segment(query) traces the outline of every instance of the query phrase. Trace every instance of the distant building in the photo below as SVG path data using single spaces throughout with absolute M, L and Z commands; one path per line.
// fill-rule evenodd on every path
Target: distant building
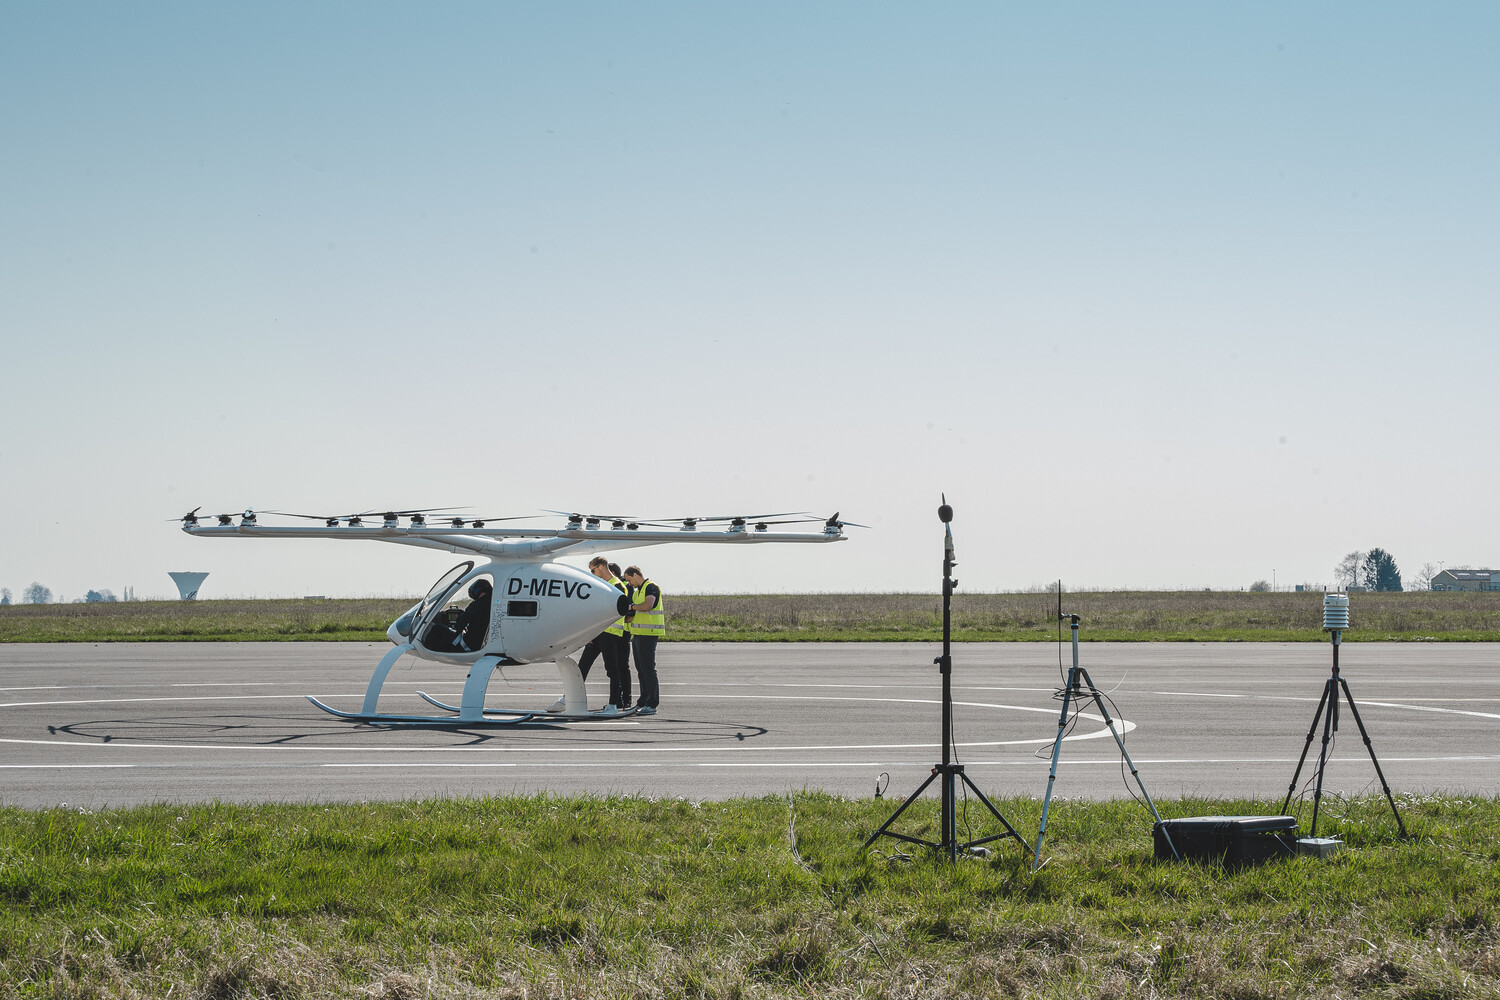
M 1500 590 L 1500 572 L 1488 569 L 1457 569 L 1441 571 L 1431 579 L 1431 587 L 1432 591 L 1481 591 Z
M 168 572 L 179 590 L 181 599 L 185 601 L 196 599 L 203 581 L 209 574 L 205 572 Z

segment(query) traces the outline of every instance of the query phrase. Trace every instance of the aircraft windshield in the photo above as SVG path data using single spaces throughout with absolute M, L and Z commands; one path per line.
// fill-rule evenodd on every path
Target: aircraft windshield
M 429 591 L 424 599 L 416 617 L 419 619 L 437 603 L 441 601 L 454 584 L 472 569 L 475 564 L 471 561 L 467 561 L 451 569 L 438 580 Z

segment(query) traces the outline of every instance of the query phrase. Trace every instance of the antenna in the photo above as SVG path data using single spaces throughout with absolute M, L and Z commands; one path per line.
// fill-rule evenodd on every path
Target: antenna
M 1053 743 L 1047 789 L 1044 798 L 1038 836 L 1033 856 L 1033 872 L 1041 867 L 1040 855 L 1046 831 L 1048 816 L 1064 738 L 1068 727 L 1070 703 L 1076 702 L 1081 707 L 1086 698 L 1091 699 L 1099 710 L 1143 796 L 1145 804 L 1156 822 L 1156 829 L 1161 830 L 1174 858 L 1181 859 L 1170 837 L 1129 753 L 1114 720 L 1105 704 L 1105 699 L 1087 671 L 1079 663 L 1079 635 L 1081 615 L 1074 613 L 1065 614 L 1062 610 L 1060 579 L 1058 589 L 1059 629 L 1063 620 L 1069 621 L 1072 645 L 1072 666 L 1067 675 L 1063 689 L 1055 694 L 1062 702 L 1056 737 Z

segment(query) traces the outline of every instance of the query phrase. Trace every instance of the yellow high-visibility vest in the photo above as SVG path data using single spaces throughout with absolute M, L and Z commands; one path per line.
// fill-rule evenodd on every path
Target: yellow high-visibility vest
M 658 594 L 655 606 L 649 611 L 637 611 L 630 625 L 630 630 L 633 635 L 647 635 L 662 636 L 665 632 L 665 619 L 662 595 Z M 632 605 L 643 603 L 646 595 L 646 588 L 653 583 L 646 579 L 639 588 L 633 588 L 631 600 Z
M 613 635 L 622 636 L 626 634 L 626 624 L 623 616 L 606 628 L 605 632 Z M 629 588 L 620 580 L 612 575 L 606 582 L 620 592 L 625 593 Z

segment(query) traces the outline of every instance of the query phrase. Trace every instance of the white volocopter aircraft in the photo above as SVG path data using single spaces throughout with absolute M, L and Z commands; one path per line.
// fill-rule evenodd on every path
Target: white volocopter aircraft
M 181 517 L 182 530 L 196 536 L 298 539 L 362 539 L 444 550 L 471 556 L 444 574 L 421 600 L 390 625 L 387 635 L 395 645 L 376 666 L 359 712 L 339 711 L 308 695 L 311 704 L 336 716 L 362 721 L 404 723 L 520 724 L 545 713 L 485 709 L 485 695 L 493 672 L 504 665 L 554 661 L 562 677 L 566 706 L 562 714 L 545 715 L 548 720 L 589 718 L 584 683 L 576 662 L 568 655 L 627 612 L 629 600 L 589 572 L 554 561 L 555 557 L 670 543 L 756 544 L 761 543 L 824 543 L 844 540 L 845 521 L 795 514 L 638 520 L 607 515 L 569 514 L 562 528 L 494 527 L 489 522 L 521 519 L 501 518 L 426 517 L 452 508 L 323 516 L 251 511 L 199 517 L 197 509 Z M 390 669 L 405 654 L 444 664 L 469 667 L 460 705 L 444 704 L 419 691 L 422 698 L 448 713 L 440 716 L 392 715 L 377 712 L 379 694 Z M 259 517 L 270 515 L 322 520 L 322 526 L 260 524 Z M 820 532 L 773 530 L 784 524 L 821 522 Z M 481 602 L 474 615 L 459 606 L 466 597 L 489 602 L 487 617 Z

